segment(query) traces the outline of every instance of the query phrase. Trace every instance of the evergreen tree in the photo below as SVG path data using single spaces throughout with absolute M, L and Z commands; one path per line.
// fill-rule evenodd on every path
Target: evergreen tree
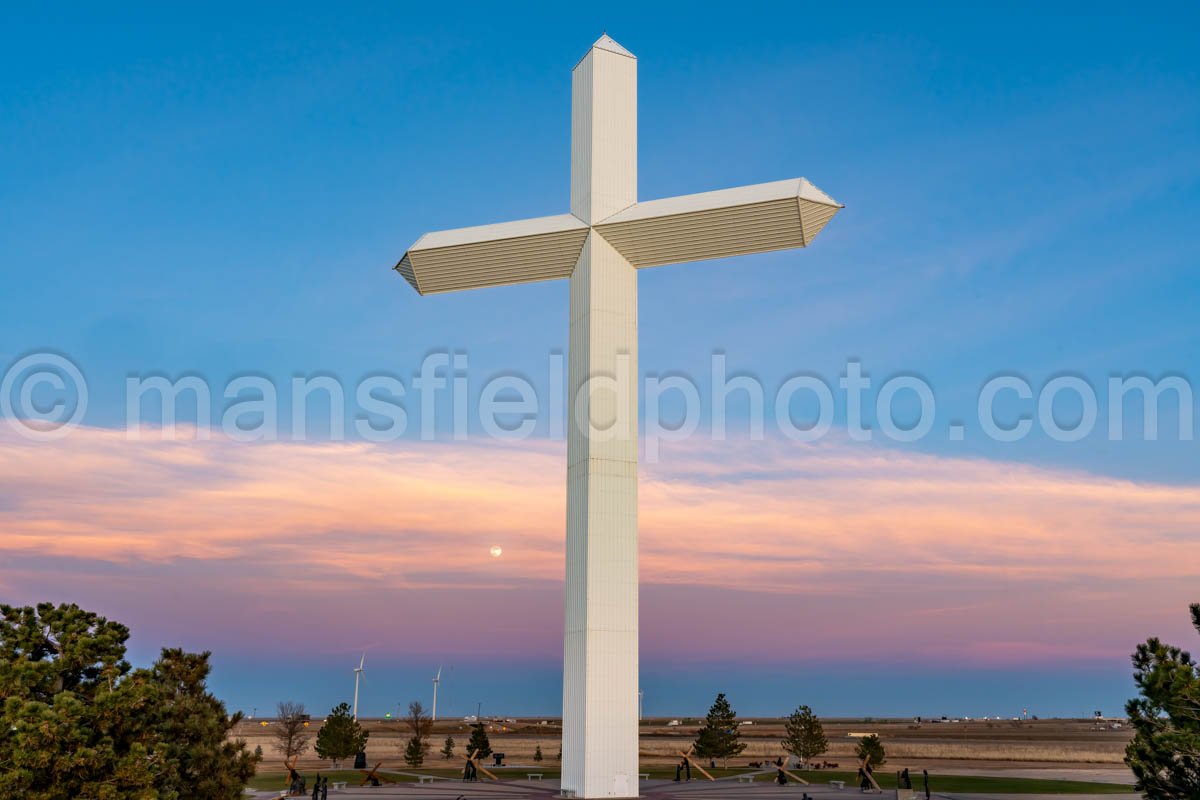
M 489 739 L 484 724 L 482 722 L 471 725 L 472 730 L 467 747 L 468 754 L 473 753 L 476 758 L 487 758 L 492 752 Z
M 365 749 L 369 735 L 353 717 L 350 706 L 345 702 L 333 708 L 317 735 L 315 745 L 316 754 L 324 759 L 332 760 L 336 769 L 340 761 L 354 756 Z
M 426 714 L 422 704 L 418 701 L 414 701 L 409 704 L 408 711 L 405 721 L 412 732 L 412 736 L 407 744 L 404 757 L 405 762 L 411 767 L 417 767 L 421 766 L 430 748 L 427 738 L 432 729 L 432 718 Z
M 424 738 L 414 735 L 408 741 L 403 757 L 406 764 L 412 768 L 416 768 L 422 766 L 429 747 L 428 743 Z
M 785 737 L 782 743 L 784 750 L 798 757 L 803 765 L 810 759 L 828 751 L 828 742 L 821 722 L 808 706 L 802 704 L 789 716 L 785 726 Z
M 1137 646 L 1132 659 L 1140 697 L 1127 701 L 1126 711 L 1134 731 L 1134 737 L 1127 747 L 1125 760 L 1137 779 L 1135 787 L 1149 800 L 1191 800 L 1200 796 L 1200 668 L 1188 652 L 1152 638 Z M 1200 603 L 1190 607 L 1193 624 L 1200 633 Z
M 241 719 L 241 714 L 227 715 L 223 704 L 206 689 L 206 680 L 211 670 L 208 652 L 194 655 L 177 648 L 165 648 L 149 670 L 134 670 L 131 703 L 122 713 L 134 718 L 126 721 L 134 728 L 152 726 L 155 742 L 149 755 L 162 765 L 155 783 L 160 797 L 183 797 L 226 798 L 241 797 L 246 783 L 254 774 L 257 762 L 242 740 L 231 740 L 229 735 Z M 138 692 L 138 682 L 145 680 Z
M 873 768 L 883 764 L 885 760 L 885 749 L 878 735 L 872 734 L 861 739 L 856 747 L 856 756 L 861 761 L 866 758 L 868 764 Z
M 448 735 L 445 740 L 442 750 L 440 751 L 443 758 L 448 760 L 452 758 L 454 753 L 455 743 L 453 737 Z
M 229 738 L 241 715 L 230 715 L 205 686 L 210 669 L 208 653 L 190 654 L 178 649 L 165 649 L 149 668 L 133 670 L 124 657 L 128 628 L 75 606 L 44 603 L 34 607 L 0 606 L 0 732 L 0 797 L 39 800 L 202 797 L 219 800 L 239 798 L 258 761 L 242 741 Z
M 740 742 L 740 733 L 735 714 L 723 693 L 719 693 L 708 713 L 704 724 L 699 731 L 695 744 L 695 754 L 702 758 L 720 758 L 726 767 L 728 758 L 739 754 L 745 750 L 746 745 Z
M 535 752 L 533 756 L 533 760 L 540 763 L 543 759 L 543 755 L 542 750 L 539 743 L 536 747 Z

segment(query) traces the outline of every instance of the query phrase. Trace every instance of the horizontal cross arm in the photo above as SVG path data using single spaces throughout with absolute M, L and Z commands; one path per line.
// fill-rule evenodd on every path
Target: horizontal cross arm
M 842 206 L 803 178 L 793 179 L 637 203 L 597 223 L 594 229 L 637 268 L 807 246 Z
M 570 213 L 511 222 L 427 233 L 409 248 L 395 268 L 420 294 L 428 294 L 569 277 L 578 259 L 590 227 Z

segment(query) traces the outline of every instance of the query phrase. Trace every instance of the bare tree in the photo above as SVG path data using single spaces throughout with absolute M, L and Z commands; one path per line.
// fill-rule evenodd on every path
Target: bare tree
M 311 736 L 306 727 L 309 717 L 303 704 L 290 701 L 282 701 L 277 704 L 277 723 L 272 733 L 276 741 L 274 747 L 288 760 L 303 754 L 309 747 Z
M 412 731 L 413 735 L 420 738 L 424 738 L 428 737 L 432 729 L 432 721 L 429 715 L 425 713 L 425 709 L 420 701 L 412 701 L 408 707 L 408 714 L 405 720 L 406 723 Z
M 406 748 L 404 758 L 408 765 L 415 768 L 421 766 L 430 747 L 427 738 L 431 732 L 433 723 L 430 716 L 426 714 L 422 704 L 418 701 L 413 701 L 409 705 L 405 722 L 413 733 Z

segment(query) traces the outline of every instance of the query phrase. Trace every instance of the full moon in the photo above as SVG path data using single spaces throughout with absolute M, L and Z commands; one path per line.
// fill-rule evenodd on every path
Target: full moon
M 503 551 L 501 547 L 493 545 L 489 550 L 490 554 L 493 558 L 497 558 L 501 556 Z

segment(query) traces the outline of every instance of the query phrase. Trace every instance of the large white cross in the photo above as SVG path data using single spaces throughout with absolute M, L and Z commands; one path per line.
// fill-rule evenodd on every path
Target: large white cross
M 602 36 L 573 69 L 570 214 L 424 234 L 394 267 L 421 295 L 560 278 L 570 278 L 569 384 L 562 774 L 562 791 L 583 798 L 638 796 L 637 324 L 637 269 L 659 265 L 807 246 L 841 206 L 803 178 L 644 202 L 637 202 L 637 60 L 609 36 Z

